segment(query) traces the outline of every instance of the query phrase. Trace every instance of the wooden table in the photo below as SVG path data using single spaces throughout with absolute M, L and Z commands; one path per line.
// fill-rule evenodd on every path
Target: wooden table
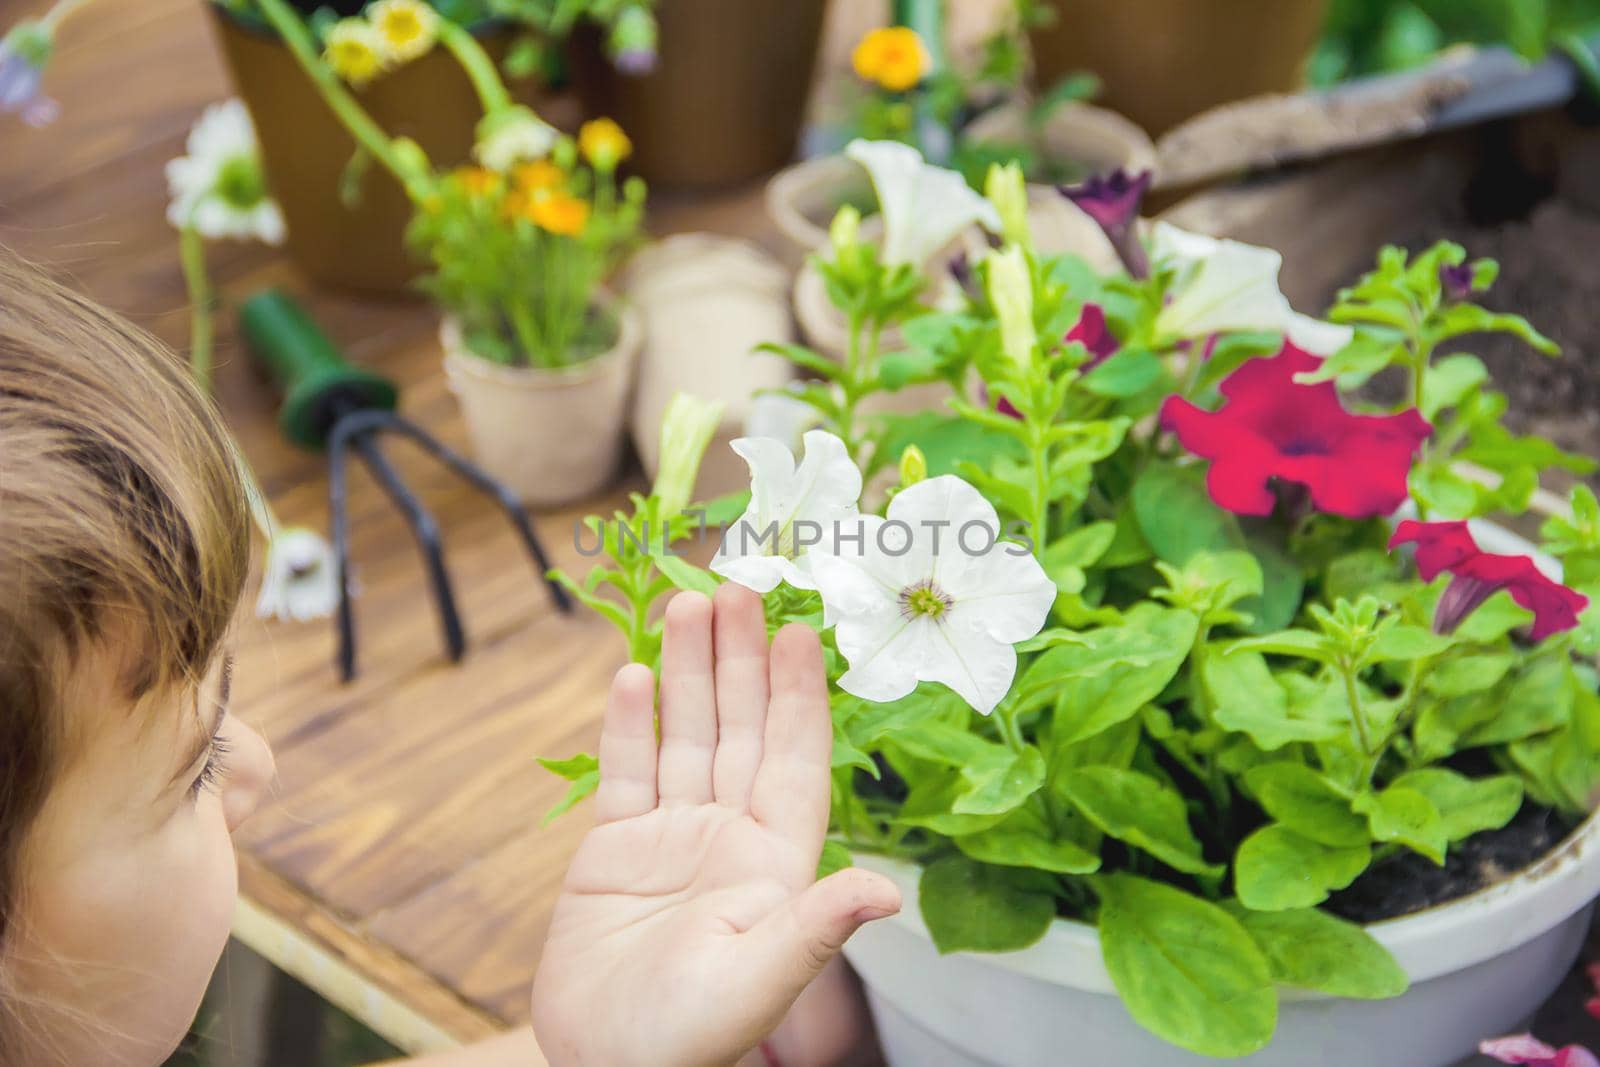
M 343 687 L 334 673 L 331 624 L 263 624 L 243 611 L 236 639 L 235 708 L 270 739 L 280 767 L 277 797 L 238 836 L 242 893 L 236 936 L 408 1051 L 432 1050 L 487 1035 L 526 1019 L 528 988 L 566 860 L 588 821 L 582 813 L 542 828 L 539 818 L 566 789 L 534 759 L 594 749 L 604 688 L 625 654 L 609 626 L 587 612 L 558 616 L 504 517 L 414 453 L 396 447 L 397 463 L 441 521 L 471 648 L 460 668 L 442 661 L 436 622 L 409 531 L 364 474 L 356 475 L 350 500 L 360 653 L 360 678 Z M 186 131 L 203 106 L 232 94 L 198 0 L 102 0 L 69 25 L 47 83 L 63 107 L 57 124 L 36 132 L 0 115 L 0 239 L 181 349 L 187 338 L 187 306 L 175 235 L 166 224 L 163 163 L 179 154 Z M 421 304 L 381 304 L 310 291 L 281 257 L 259 246 L 219 243 L 210 250 L 212 276 L 231 298 L 279 284 L 299 294 L 354 361 L 377 368 L 403 385 L 402 410 L 450 443 L 464 446 L 462 427 L 440 373 L 434 311 Z M 274 397 L 244 362 L 230 323 L 219 336 L 216 394 L 282 520 L 327 529 L 325 461 L 287 446 L 273 425 Z M 756 186 L 701 201 L 655 197 L 652 223 L 658 231 L 709 229 L 773 243 Z M 559 565 L 586 571 L 572 544 L 577 517 L 615 502 L 610 498 L 536 516 L 536 528 Z M 0 0 L 0 27 L 41 9 L 45 0 Z

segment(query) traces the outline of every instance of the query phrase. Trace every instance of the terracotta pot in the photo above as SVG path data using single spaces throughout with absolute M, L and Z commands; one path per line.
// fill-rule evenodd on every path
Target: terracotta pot
M 476 458 L 486 471 L 515 491 L 526 504 L 548 507 L 587 497 L 605 487 L 615 477 L 622 457 L 628 404 L 642 333 L 637 314 L 626 305 L 618 304 L 619 335 L 613 347 L 601 355 L 571 367 L 556 370 L 504 366 L 479 357 L 466 348 L 458 322 L 446 316 L 440 330 L 447 379 L 460 404 Z
M 627 292 L 643 323 L 644 343 L 630 421 L 634 445 L 647 476 L 654 479 L 659 461 L 661 420 L 674 394 L 681 392 L 724 403 L 722 419 L 700 467 L 695 499 L 708 499 L 749 487 L 748 467 L 727 445 L 742 435 L 756 392 L 781 388 L 794 378 L 792 366 L 779 356 L 754 352 L 760 343 L 789 341 L 793 330 L 787 299 L 789 274 L 765 252 L 750 243 L 704 232 L 671 236 L 641 252 L 629 266 L 625 279 Z
M 1330 0 L 1050 0 L 1055 16 L 1051 25 L 1031 32 L 1038 84 L 1044 89 L 1073 71 L 1090 70 L 1104 82 L 1103 104 L 1128 116 L 1155 136 L 1214 106 L 1264 93 L 1288 91 L 1301 85 L 1304 64 L 1322 30 Z
M 769 182 L 765 195 L 767 211 L 775 224 L 802 257 L 826 243 L 829 223 L 840 206 L 849 202 L 869 212 L 876 201 L 865 169 L 842 155 L 832 155 L 804 161 L 786 168 Z M 1092 105 L 1074 104 L 1057 108 L 1035 135 L 1039 152 L 1050 159 L 1080 163 L 1089 173 L 1104 173 L 1119 168 L 1133 170 L 1153 169 L 1157 160 L 1154 145 L 1140 128 L 1119 114 Z M 1030 138 L 1022 108 L 1010 106 L 995 109 L 973 122 L 966 132 L 976 140 L 1018 144 Z M 1076 250 L 1068 233 L 1058 239 L 1040 240 L 1040 247 L 1048 251 Z M 1041 204 L 1060 199 L 1049 186 L 1033 187 L 1033 199 Z M 1053 227 L 1052 219 L 1037 220 Z
M 616 71 L 604 56 L 599 34 L 587 28 L 574 34 L 572 72 L 587 114 L 613 116 L 635 142 L 634 169 L 649 181 L 665 185 L 711 187 L 744 181 L 775 170 L 793 158 L 811 84 L 827 0 L 662 0 L 657 9 L 660 28 L 660 53 L 656 69 L 646 76 L 629 76 Z
M 370 163 L 359 182 L 359 197 L 348 207 L 341 198 L 341 188 L 356 147 L 282 42 L 266 29 L 241 21 L 218 4 L 206 2 L 237 91 L 249 109 L 261 144 L 268 182 L 286 217 L 288 255 L 309 278 L 321 284 L 385 295 L 404 295 L 425 266 L 405 247 L 404 232 L 413 211 L 402 189 L 377 163 Z M 437 165 L 450 166 L 467 160 L 482 109 L 464 72 L 442 48 L 377 79 L 355 95 L 387 132 L 414 139 Z M 500 56 L 509 42 L 510 30 L 489 28 L 479 35 L 492 55 Z

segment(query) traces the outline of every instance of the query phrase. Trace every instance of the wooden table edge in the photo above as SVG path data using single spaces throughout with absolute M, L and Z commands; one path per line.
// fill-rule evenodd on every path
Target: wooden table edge
M 232 930 L 236 939 L 407 1054 L 416 1055 L 445 1051 L 504 1032 L 508 1025 L 467 1002 L 404 957 L 371 941 L 337 919 L 326 906 L 249 857 L 240 855 L 240 892 Z

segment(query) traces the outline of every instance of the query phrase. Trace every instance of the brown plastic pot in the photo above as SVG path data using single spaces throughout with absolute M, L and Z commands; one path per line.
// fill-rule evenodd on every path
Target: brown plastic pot
M 383 295 L 404 295 L 425 266 L 407 250 L 403 235 L 413 212 L 398 183 L 375 162 L 367 166 L 358 183 L 359 196 L 347 206 L 340 193 L 356 147 L 277 35 L 241 21 L 217 4 L 206 3 L 238 93 L 250 111 L 262 149 L 267 180 L 286 217 L 288 255 L 307 276 L 318 283 Z M 387 133 L 413 138 L 437 165 L 452 166 L 468 159 L 481 107 L 466 75 L 444 49 L 436 50 L 378 79 L 355 95 Z M 493 55 L 504 54 L 510 30 L 488 26 L 480 36 Z
M 815 66 L 827 0 L 662 0 L 658 7 L 660 51 L 655 71 L 640 77 L 617 72 L 606 59 L 598 33 L 581 29 L 572 40 L 572 75 L 587 114 L 612 116 L 632 138 L 636 150 L 631 166 L 648 181 L 666 186 L 713 187 L 739 183 L 777 170 L 794 156 Z
M 1154 137 L 1187 119 L 1218 105 L 1264 93 L 1288 91 L 1302 84 L 1304 64 L 1322 30 L 1330 0 L 1050 0 L 1055 16 L 1051 25 L 1031 32 L 1038 84 L 1045 88 L 1073 71 L 1093 71 L 1105 86 L 1099 102 L 1141 124 Z

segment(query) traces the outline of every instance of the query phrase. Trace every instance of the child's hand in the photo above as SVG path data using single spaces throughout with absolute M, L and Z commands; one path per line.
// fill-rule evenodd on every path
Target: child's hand
M 613 682 L 600 742 L 601 781 L 594 801 L 597 824 L 579 846 L 557 905 L 533 992 L 533 1017 L 543 1050 L 553 1065 L 700 1067 L 734 1063 L 775 1028 L 795 999 L 861 924 L 899 910 L 899 891 L 884 877 L 852 867 L 816 883 L 815 874 L 828 819 L 832 729 L 820 645 L 814 632 L 796 624 L 779 632 L 768 651 L 761 599 L 729 583 L 710 601 L 698 594 L 679 594 L 665 612 L 659 752 L 653 718 L 651 673 L 640 664 L 625 666 Z

